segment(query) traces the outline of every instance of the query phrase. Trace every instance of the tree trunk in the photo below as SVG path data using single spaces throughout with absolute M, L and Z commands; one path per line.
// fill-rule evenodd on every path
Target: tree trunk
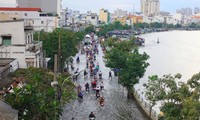
M 152 107 L 154 106 L 150 106 L 149 119 L 150 120 L 151 120 Z
M 127 94 L 127 98 L 130 99 L 134 98 L 134 91 L 132 90 L 128 90 Z

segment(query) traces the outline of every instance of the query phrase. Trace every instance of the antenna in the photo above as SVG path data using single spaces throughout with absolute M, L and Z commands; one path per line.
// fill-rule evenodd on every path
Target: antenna
M 132 31 L 134 27 L 134 17 L 135 7 L 134 0 L 133 1 L 133 12 L 132 25 Z

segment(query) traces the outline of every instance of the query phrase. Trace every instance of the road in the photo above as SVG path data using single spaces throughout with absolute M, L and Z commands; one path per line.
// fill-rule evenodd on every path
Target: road
M 147 120 L 147 118 L 141 111 L 136 104 L 137 103 L 133 100 L 128 100 L 126 96 L 127 92 L 122 86 L 118 84 L 117 77 L 113 77 L 111 81 L 108 77 L 108 76 L 110 69 L 106 67 L 105 66 L 104 60 L 103 57 L 104 55 L 100 46 L 99 44 L 98 46 L 99 50 L 99 54 L 97 54 L 97 58 L 96 62 L 98 62 L 101 70 L 103 74 L 104 90 L 101 91 L 101 95 L 103 95 L 105 99 L 105 106 L 100 106 L 98 100 L 96 100 L 95 91 L 90 90 L 90 92 L 89 93 L 84 91 L 83 99 L 83 101 L 81 101 L 77 99 L 65 105 L 62 117 L 63 120 L 71 120 L 74 116 L 75 120 L 89 120 L 88 116 L 89 116 L 90 112 L 94 112 L 95 116 L 96 116 L 96 120 Z M 82 70 L 86 68 L 86 55 L 79 52 L 74 58 L 75 58 L 80 55 L 80 63 L 78 64 L 74 63 L 75 69 L 78 68 L 80 69 L 78 70 Z M 83 72 L 82 72 L 76 84 L 80 84 L 82 86 L 83 90 L 85 90 L 84 86 L 86 82 L 91 83 L 91 79 L 90 78 L 84 79 L 83 74 Z M 72 74 L 75 71 L 71 71 Z

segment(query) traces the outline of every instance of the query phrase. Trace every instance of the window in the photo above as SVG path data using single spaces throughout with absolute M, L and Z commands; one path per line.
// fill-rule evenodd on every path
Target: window
M 5 45 L 11 45 L 11 36 L 2 36 L 2 44 Z
M 41 24 L 44 24 L 44 21 L 41 21 Z
M 24 13 L 24 16 L 27 16 L 27 13 Z
M 95 17 L 91 17 L 91 19 L 95 19 Z

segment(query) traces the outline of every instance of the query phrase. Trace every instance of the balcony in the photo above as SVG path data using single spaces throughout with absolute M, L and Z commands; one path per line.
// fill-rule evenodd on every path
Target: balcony
M 27 30 L 33 30 L 33 20 L 25 20 L 24 23 L 24 29 Z
M 26 47 L 26 53 L 31 54 L 32 54 L 31 57 L 33 54 L 37 54 L 39 51 L 40 53 L 40 51 L 42 48 L 42 41 L 35 41 L 31 44 L 28 44 Z

